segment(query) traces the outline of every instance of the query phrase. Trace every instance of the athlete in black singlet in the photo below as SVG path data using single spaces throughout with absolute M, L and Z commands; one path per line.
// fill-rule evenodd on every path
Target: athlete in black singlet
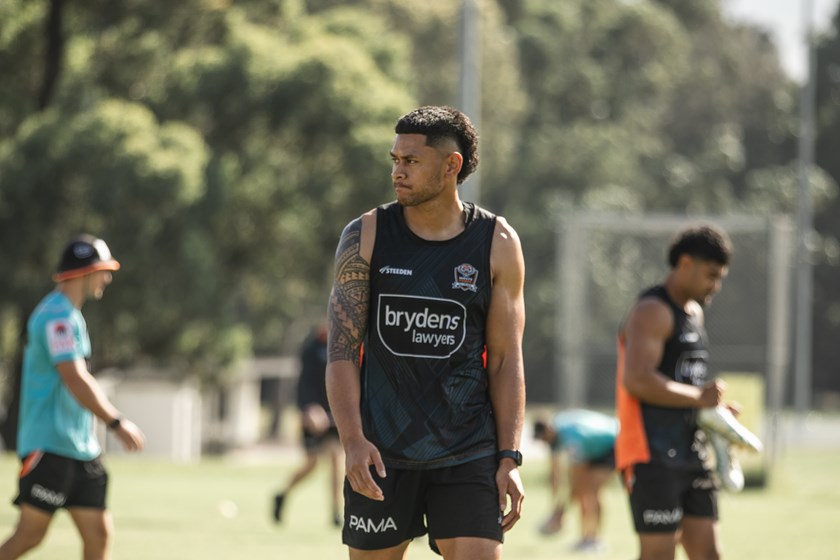
M 616 466 L 623 474 L 628 489 L 635 527 L 640 539 L 640 560 L 675 558 L 676 535 L 691 560 L 721 557 L 717 528 L 717 492 L 711 473 L 704 465 L 706 445 L 696 420 L 698 409 L 719 405 L 725 387 L 722 382 L 709 379 L 706 331 L 703 324 L 703 308 L 720 288 L 727 273 L 731 250 L 729 241 L 723 232 L 705 226 L 682 231 L 669 250 L 670 272 L 664 283 L 642 293 L 631 310 L 620 332 L 617 380 L 617 406 L 620 428 L 616 444 Z
M 442 241 L 426 241 L 414 235 L 406 225 L 401 205 L 395 202 L 378 209 L 376 236 L 371 264 L 370 283 L 372 297 L 362 367 L 362 414 L 364 431 L 379 450 L 387 467 L 424 468 L 450 466 L 496 454 L 495 428 L 490 401 L 487 397 L 488 382 L 483 359 L 486 322 L 491 290 L 490 248 L 496 223 L 495 216 L 468 203 L 464 203 L 464 231 L 453 239 Z
M 521 462 L 519 447 L 524 410 L 524 377 L 521 348 L 524 319 L 524 266 L 519 238 L 505 220 L 458 198 L 457 186 L 477 167 L 477 136 L 466 115 L 447 107 L 422 107 L 400 118 L 395 129 L 392 175 L 397 201 L 372 210 L 346 226 L 337 249 L 335 279 L 330 299 L 330 329 L 326 386 L 346 458 L 344 541 L 352 558 L 402 559 L 410 540 L 428 532 L 432 547 L 448 560 L 488 560 L 500 558 L 502 535 L 520 519 L 523 490 L 517 467 Z
M 697 407 L 660 406 L 643 401 L 639 403 L 651 462 L 665 465 L 690 469 L 703 469 L 705 458 L 705 439 L 697 424 Z M 707 335 L 702 320 L 702 314 L 689 314 L 672 300 L 663 284 L 642 292 L 638 299 L 653 298 L 661 300 L 670 310 L 673 316 L 674 325 L 671 336 L 664 342 L 661 360 L 657 370 L 676 382 L 703 388 L 709 380 L 708 364 Z

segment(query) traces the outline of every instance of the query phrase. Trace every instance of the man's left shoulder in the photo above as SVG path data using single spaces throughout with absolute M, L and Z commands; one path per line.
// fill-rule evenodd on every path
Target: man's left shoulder
M 493 236 L 493 252 L 498 256 L 505 258 L 516 258 L 520 256 L 522 252 L 520 239 L 514 228 L 509 224 L 505 218 L 501 216 L 497 216 L 496 218 Z
M 501 233 L 509 235 L 518 237 L 518 236 L 515 230 L 507 220 L 504 216 L 495 216 L 495 225 L 497 233 Z

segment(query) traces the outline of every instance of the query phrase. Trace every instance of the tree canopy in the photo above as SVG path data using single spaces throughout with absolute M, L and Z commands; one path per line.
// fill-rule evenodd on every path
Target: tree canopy
M 460 5 L 456 2 L 407 3 L 396 0 L 188 0 L 169 4 L 6 0 L 0 12 L 0 233 L 4 271 L 0 278 L 0 366 L 8 375 L 19 347 L 18 335 L 30 310 L 46 290 L 61 247 L 72 234 L 85 230 L 105 238 L 124 266 L 105 299 L 87 309 L 98 366 L 122 366 L 144 360 L 213 382 L 244 355 L 289 351 L 324 314 L 336 241 L 346 221 L 390 198 L 388 151 L 396 118 L 420 104 L 457 104 Z M 560 209 L 581 208 L 626 212 L 761 213 L 794 211 L 798 86 L 784 75 L 774 45 L 763 30 L 724 22 L 717 1 L 482 0 L 481 204 L 507 217 L 522 237 L 528 271 L 526 357 L 529 383 L 541 387 L 552 364 L 555 221 Z M 838 169 L 840 56 L 836 19 L 833 33 L 821 39 L 818 164 L 812 175 L 824 267 L 817 273 L 817 297 L 838 300 Z M 816 320 L 834 340 L 840 333 L 840 311 L 818 308 Z M 827 355 L 836 364 L 836 345 L 818 341 L 818 368 Z

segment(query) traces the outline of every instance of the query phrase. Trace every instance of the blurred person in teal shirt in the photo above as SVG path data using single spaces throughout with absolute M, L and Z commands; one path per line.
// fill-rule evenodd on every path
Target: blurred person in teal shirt
M 112 272 L 120 268 L 104 241 L 89 235 L 75 237 L 66 247 L 54 277 L 56 288 L 42 299 L 29 318 L 23 364 L 17 452 L 22 462 L 19 480 L 19 493 L 14 502 L 20 509 L 20 515 L 13 533 L 0 547 L 0 560 L 18 558 L 41 543 L 57 510 L 63 507 L 68 511 L 83 541 L 83 559 L 88 560 L 107 560 L 113 531 L 111 519 L 106 509 L 108 474 L 101 459 L 101 448 L 94 432 L 96 418 L 102 420 L 128 451 L 140 451 L 144 446 L 144 436 L 137 426 L 121 416 L 89 371 L 91 345 L 81 308 L 88 299 L 101 299 L 112 278 Z
M 553 509 L 549 518 L 542 524 L 540 531 L 544 534 L 553 534 L 562 529 L 564 514 L 570 502 L 579 502 L 581 515 L 581 540 L 574 546 L 575 550 L 583 552 L 600 552 L 604 548 L 600 536 L 602 506 L 599 492 L 614 471 L 614 446 L 619 424 L 614 417 L 588 410 L 567 410 L 559 413 L 549 420 L 539 418 L 534 425 L 534 438 L 550 445 L 550 469 Z

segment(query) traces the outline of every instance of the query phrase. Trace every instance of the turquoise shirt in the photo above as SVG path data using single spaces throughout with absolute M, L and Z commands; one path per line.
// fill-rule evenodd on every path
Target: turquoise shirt
M 556 452 L 563 450 L 568 451 L 573 462 L 584 462 L 600 458 L 612 451 L 618 431 L 618 422 L 614 417 L 587 410 L 569 410 L 557 414 L 553 421 L 554 428 L 558 436 L 556 441 L 552 446 L 552 450 Z
M 30 317 L 27 326 L 27 342 L 24 352 L 19 426 L 18 431 L 18 455 L 24 457 L 30 453 L 39 450 L 79 460 L 91 460 L 102 452 L 93 430 L 95 418 L 90 411 L 80 405 L 64 384 L 55 366 L 61 362 L 89 358 L 91 349 L 85 321 L 81 313 L 64 294 L 54 291 L 47 295 L 39 304 Z

